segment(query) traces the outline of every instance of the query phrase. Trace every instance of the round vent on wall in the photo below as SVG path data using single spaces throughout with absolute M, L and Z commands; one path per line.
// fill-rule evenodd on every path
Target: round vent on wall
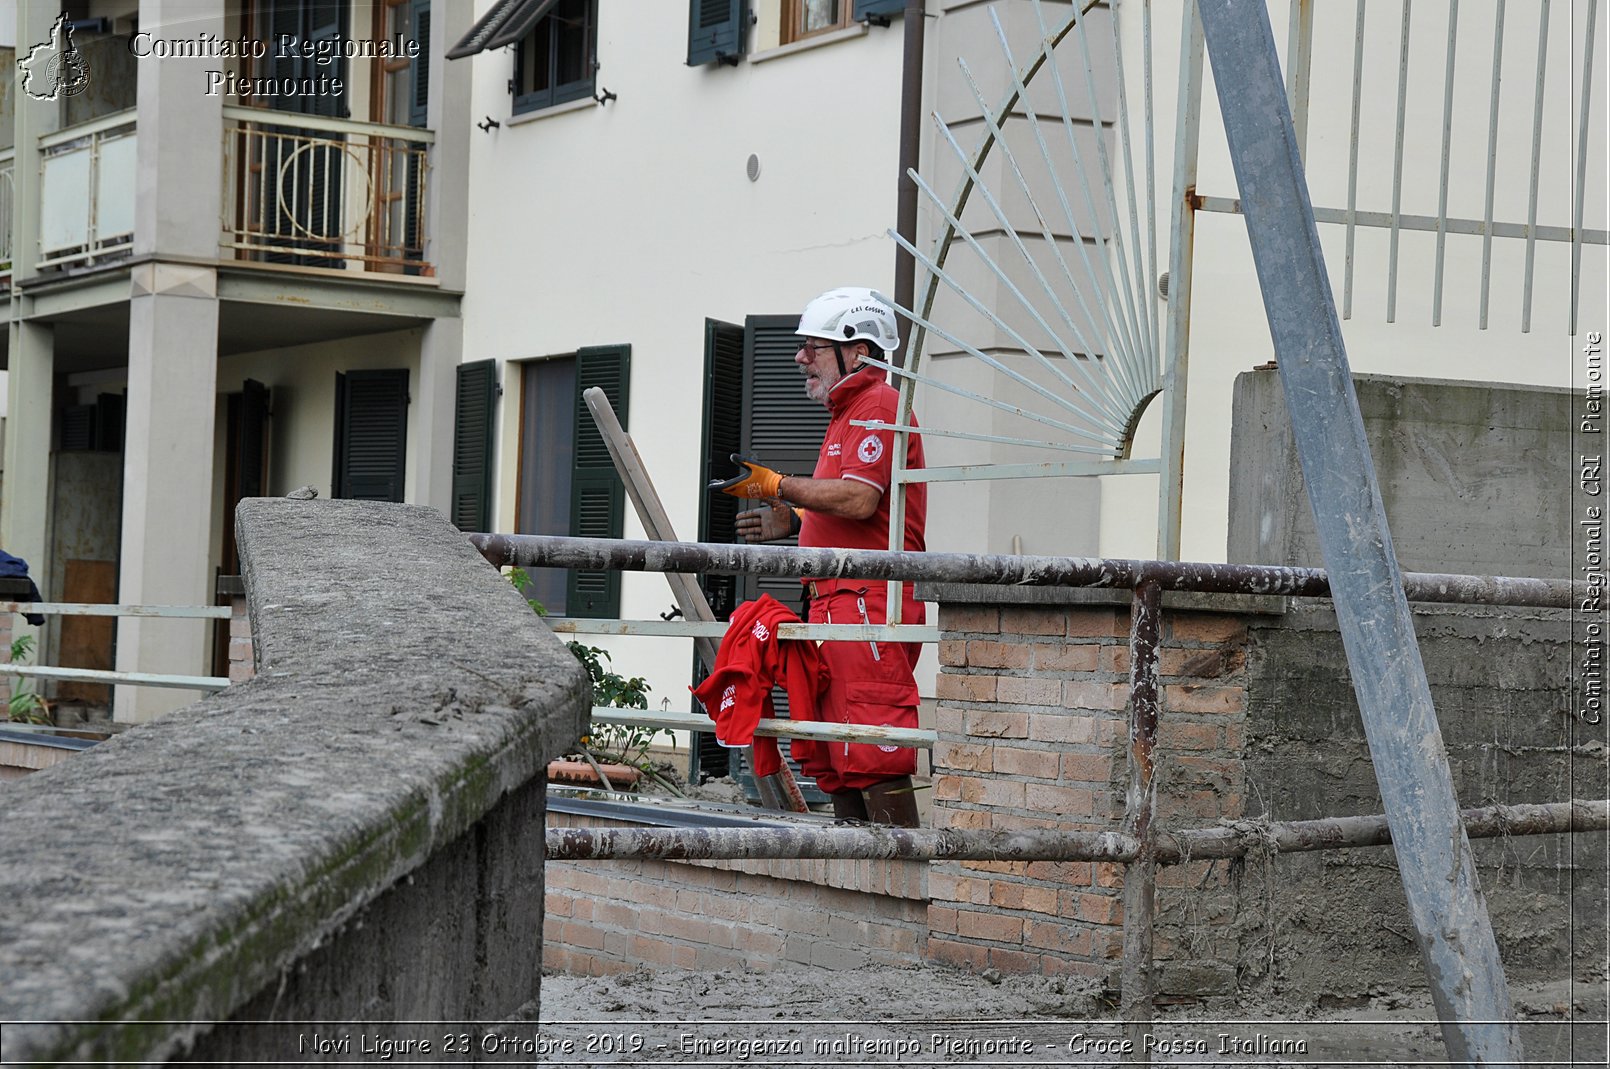
M 757 154 L 750 154 L 746 162 L 746 172 L 748 179 L 752 182 L 757 181 L 760 174 L 760 161 Z

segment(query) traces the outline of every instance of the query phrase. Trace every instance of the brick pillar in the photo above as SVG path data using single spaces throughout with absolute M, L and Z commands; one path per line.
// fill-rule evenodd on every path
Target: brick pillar
M 231 600 L 229 651 L 229 669 L 228 676 L 231 683 L 241 682 L 255 676 L 255 656 L 250 621 L 247 611 L 247 603 L 244 595 L 234 595 Z
M 934 824 L 939 828 L 1114 830 L 1122 823 L 1126 766 L 1129 614 L 1126 593 L 1047 591 L 1009 593 L 1040 599 L 1034 604 L 953 603 L 941 596 Z M 1121 941 L 1122 864 L 953 862 L 931 866 L 929 956 L 945 962 L 1010 971 L 1102 976 L 1116 987 Z M 1163 648 L 1160 654 L 1161 714 L 1157 755 L 1157 826 L 1194 827 L 1244 815 L 1243 746 L 1246 624 L 1234 613 L 1172 610 L 1165 599 Z M 1210 994 L 1233 988 L 1235 953 L 1231 899 L 1201 892 L 1222 885 L 1228 866 L 1200 863 L 1167 869 L 1159 874 L 1158 957 L 1163 961 L 1161 993 Z

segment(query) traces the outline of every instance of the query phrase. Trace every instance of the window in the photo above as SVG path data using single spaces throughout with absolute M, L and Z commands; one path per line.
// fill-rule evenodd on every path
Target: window
M 847 28 L 858 23 L 867 22 L 887 26 L 891 17 L 904 13 L 905 0 L 781 0 L 780 44 L 788 44 L 821 34 Z
M 602 438 L 581 396 L 593 385 L 603 389 L 623 426 L 628 423 L 630 346 L 587 347 L 570 356 L 526 363 L 522 375 L 516 532 L 620 539 L 624 530 L 624 489 Z M 525 595 L 540 602 L 550 614 L 594 618 L 619 617 L 620 582 L 619 571 L 567 571 L 556 569 L 528 569 L 534 584 Z
M 598 11 L 597 0 L 496 0 L 489 11 L 445 54 L 447 59 L 458 59 L 508 45 L 516 46 L 514 76 L 509 83 L 513 101 L 513 111 L 517 114 L 594 96 Z
M 597 21 L 596 0 L 558 0 L 517 44 L 513 84 L 513 111 L 518 114 L 593 96 Z
M 849 27 L 852 22 L 852 5 L 851 0 L 783 0 L 783 16 L 780 43 L 787 44 L 819 34 Z

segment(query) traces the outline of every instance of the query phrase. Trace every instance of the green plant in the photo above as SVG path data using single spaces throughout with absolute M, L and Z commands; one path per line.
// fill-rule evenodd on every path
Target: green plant
M 8 717 L 10 721 L 40 724 L 52 724 L 49 702 L 33 690 L 33 683 L 25 678 L 19 678 L 14 682 L 8 702 Z M 32 635 L 25 634 L 19 636 L 11 643 L 9 661 L 14 664 L 26 663 L 27 658 L 31 655 L 35 641 Z
M 519 567 L 512 567 L 507 576 L 512 585 L 523 595 L 532 582 L 529 574 Z M 547 616 L 547 609 L 536 599 L 526 597 L 527 602 L 539 616 Z
M 579 742 L 580 755 L 594 764 L 599 760 L 628 765 L 651 777 L 678 794 L 682 793 L 678 785 L 670 781 L 647 755 L 658 736 L 673 737 L 670 729 L 593 722 Z M 605 663 L 612 660 L 608 651 L 572 640 L 566 645 L 586 670 L 592 687 L 594 706 L 647 710 L 650 687 L 641 676 L 624 677 Z M 523 596 L 533 581 L 523 569 L 514 566 L 506 577 Z M 537 599 L 527 597 L 528 604 L 540 615 L 547 616 L 546 609 Z

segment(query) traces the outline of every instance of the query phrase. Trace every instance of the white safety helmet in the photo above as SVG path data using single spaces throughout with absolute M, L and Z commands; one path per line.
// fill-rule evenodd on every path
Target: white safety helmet
M 803 336 L 842 342 L 866 340 L 885 352 L 892 352 L 899 347 L 898 330 L 894 313 L 890 306 L 871 289 L 860 287 L 845 287 L 830 290 L 813 299 L 804 309 L 796 333 Z

